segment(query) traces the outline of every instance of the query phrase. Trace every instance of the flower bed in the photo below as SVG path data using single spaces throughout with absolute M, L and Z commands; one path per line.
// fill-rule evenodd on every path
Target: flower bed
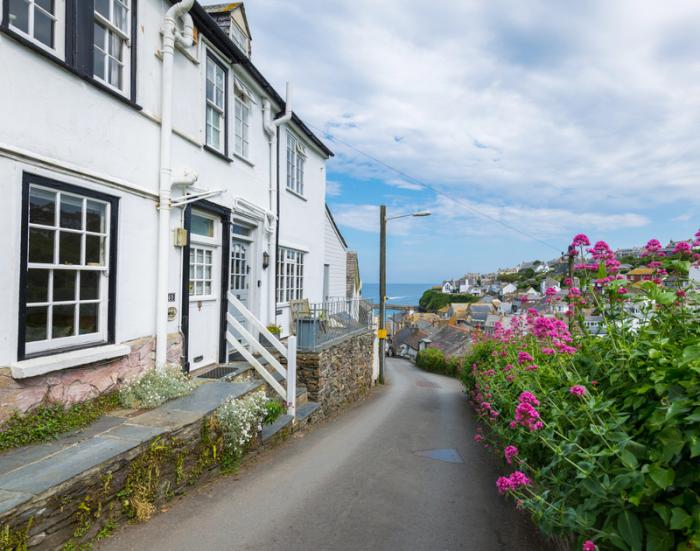
M 664 258 L 659 243 L 653 240 L 647 246 L 651 276 L 634 284 L 618 274 L 619 265 L 608 245 L 600 241 L 590 249 L 587 237 L 579 234 L 570 247 L 571 277 L 567 279 L 564 299 L 569 307 L 563 320 L 531 309 L 506 330 L 498 326 L 494 336 L 477 343 L 465 366 L 464 381 L 482 426 L 474 437 L 501 456 L 505 472 L 496 482 L 497 490 L 514 498 L 517 506 L 528 510 L 544 533 L 576 540 L 575 548 L 587 551 L 610 549 L 660 551 L 700 548 L 700 302 L 696 292 L 686 287 L 689 265 L 700 258 L 692 252 L 700 243 L 677 245 L 672 254 Z M 585 312 L 603 315 L 605 334 L 591 335 L 585 323 Z

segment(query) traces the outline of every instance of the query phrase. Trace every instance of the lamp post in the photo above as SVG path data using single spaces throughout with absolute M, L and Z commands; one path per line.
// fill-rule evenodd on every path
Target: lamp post
M 379 358 L 379 366 L 378 383 L 384 384 L 385 343 L 387 335 L 385 326 L 386 280 L 386 225 L 388 221 L 408 217 L 421 217 L 430 216 L 431 213 L 427 211 L 422 211 L 390 217 L 386 217 L 386 205 L 380 205 L 380 263 L 379 274 L 380 278 L 379 291 L 379 306 L 380 308 L 378 326 L 378 336 L 379 344 L 378 348 Z

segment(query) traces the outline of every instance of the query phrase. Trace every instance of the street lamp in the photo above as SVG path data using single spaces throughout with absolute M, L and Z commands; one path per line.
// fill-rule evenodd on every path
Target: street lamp
M 378 382 L 384 385 L 384 370 L 385 348 L 385 342 L 387 335 L 385 327 L 386 280 L 386 225 L 388 221 L 408 217 L 424 217 L 432 215 L 429 211 L 419 211 L 412 213 L 404 214 L 386 218 L 386 205 L 380 205 L 380 284 L 379 293 L 380 297 L 379 327 L 378 331 L 379 347 L 379 369 Z

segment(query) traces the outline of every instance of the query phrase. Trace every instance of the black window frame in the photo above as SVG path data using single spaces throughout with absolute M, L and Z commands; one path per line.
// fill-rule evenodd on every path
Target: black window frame
M 29 172 L 24 172 L 22 178 L 22 205 L 21 222 L 18 319 L 17 355 L 18 361 L 39 357 L 50 356 L 70 351 L 97 347 L 115 343 L 116 306 L 119 212 L 119 197 L 114 196 L 76 185 L 71 184 Z M 30 184 L 34 184 L 60 191 L 72 193 L 110 203 L 109 234 L 109 258 L 107 320 L 107 337 L 106 341 L 52 349 L 30 354 L 26 353 L 27 282 L 28 270 L 29 199 Z
M 223 122 L 224 128 L 224 145 L 223 152 L 211 146 L 207 142 L 207 102 L 206 91 L 207 69 L 205 64 L 204 73 L 204 83 L 205 87 L 204 96 L 204 133 L 203 148 L 207 151 L 225 160 L 230 162 L 231 158 L 229 152 L 229 76 L 228 66 L 208 47 L 206 49 L 206 64 L 210 60 L 223 70 L 224 74 L 224 118 Z
M 4 0 L 2 6 L 2 21 L 0 25 L 0 32 L 10 37 L 16 41 L 104 92 L 138 110 L 143 109 L 137 102 L 137 58 L 138 0 L 131 0 L 130 43 L 129 61 L 130 89 L 120 92 L 97 79 L 93 74 L 94 9 L 94 0 L 65 0 L 65 37 L 64 60 L 41 47 L 9 27 L 9 0 Z

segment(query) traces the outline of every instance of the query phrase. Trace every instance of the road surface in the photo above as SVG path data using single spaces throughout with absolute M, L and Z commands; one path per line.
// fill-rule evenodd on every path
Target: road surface
M 144 525 L 126 526 L 97 547 L 100 551 L 117 550 L 218 550 L 439 551 L 465 550 L 484 551 L 546 551 L 549 547 L 539 539 L 526 516 L 516 511 L 512 503 L 497 494 L 495 480 L 499 474 L 494 457 L 473 440 L 474 423 L 459 381 L 420 371 L 403 359 L 387 359 L 388 384 L 373 391 L 372 396 L 329 422 L 325 422 L 266 453 L 242 470 L 239 477 L 221 477 L 168 504 L 168 510 Z

